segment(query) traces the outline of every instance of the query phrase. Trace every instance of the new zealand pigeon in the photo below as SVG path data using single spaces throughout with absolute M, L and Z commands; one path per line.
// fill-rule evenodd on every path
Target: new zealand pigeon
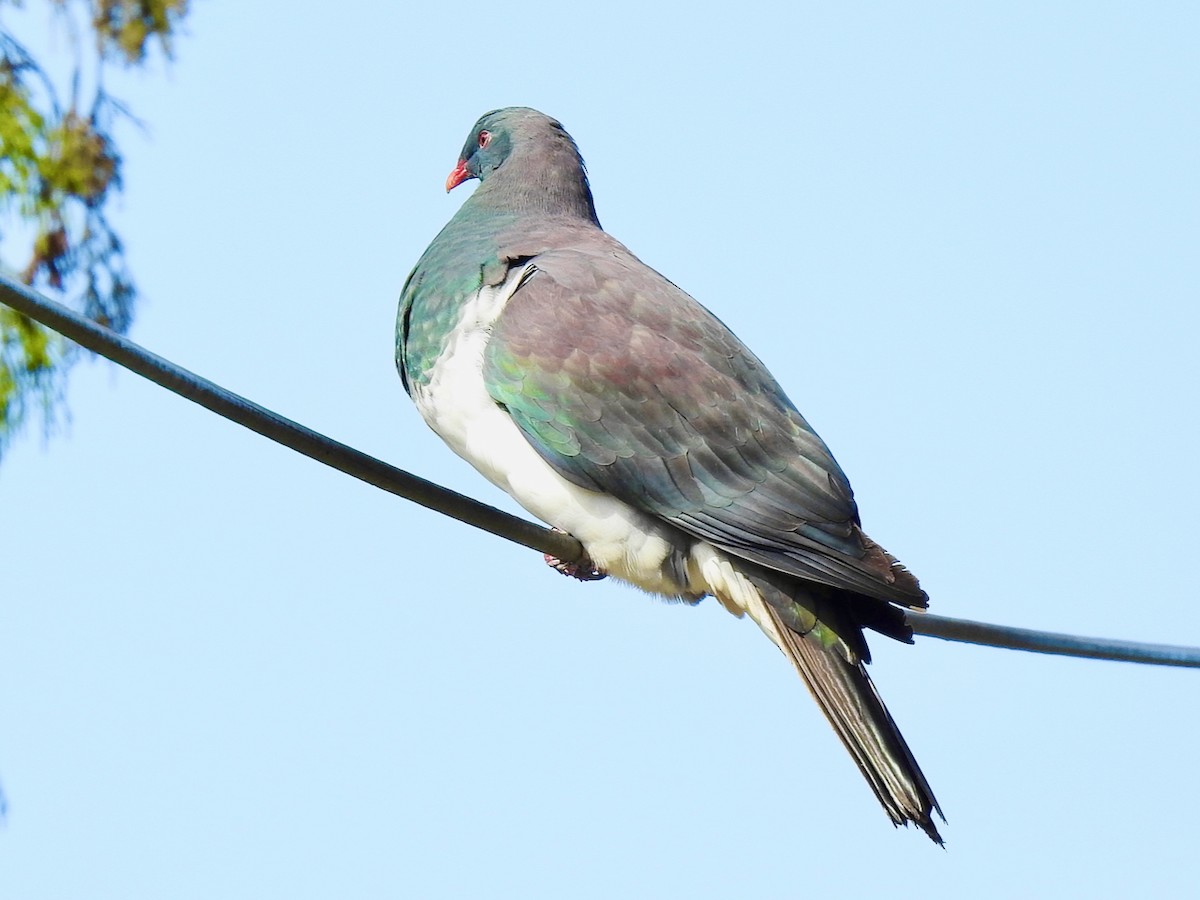
M 913 822 L 941 844 L 931 812 L 941 810 L 921 770 L 863 667 L 870 660 L 863 627 L 911 643 L 901 608 L 926 608 L 928 600 L 915 577 L 862 531 L 851 487 L 829 450 L 764 366 L 719 319 L 600 228 L 580 151 L 559 122 L 531 108 L 507 108 L 487 113 L 476 123 L 446 184 L 448 190 L 473 177 L 482 182 L 423 253 L 403 288 L 397 323 L 397 365 L 404 385 L 426 422 L 451 448 L 538 518 L 579 539 L 590 558 L 579 565 L 552 560 L 561 571 L 583 578 L 611 576 L 653 593 L 694 603 L 709 594 L 736 615 L 748 614 L 794 665 L 895 825 Z

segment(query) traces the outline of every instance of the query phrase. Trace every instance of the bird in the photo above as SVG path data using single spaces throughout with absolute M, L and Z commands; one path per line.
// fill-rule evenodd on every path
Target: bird
M 913 824 L 944 846 L 932 814 L 945 818 L 927 780 L 864 667 L 871 660 L 864 629 L 912 643 L 904 609 L 927 609 L 929 599 L 914 575 L 863 531 L 852 487 L 830 451 L 763 364 L 719 318 L 601 229 L 581 151 L 559 121 L 530 107 L 511 107 L 488 112 L 475 123 L 445 184 L 447 192 L 470 179 L 480 182 L 423 253 L 402 288 L 397 318 L 396 363 L 403 385 L 425 422 L 450 448 L 537 518 L 579 540 L 587 556 L 580 560 L 546 559 L 561 572 L 583 580 L 610 577 L 657 595 L 694 604 L 709 595 L 736 616 L 751 618 L 794 666 L 895 826 Z

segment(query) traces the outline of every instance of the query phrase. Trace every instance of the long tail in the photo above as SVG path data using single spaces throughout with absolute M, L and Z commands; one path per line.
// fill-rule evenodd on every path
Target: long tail
M 706 569 L 710 591 L 734 614 L 748 613 L 791 661 L 895 825 L 914 823 L 939 845 L 944 844 L 931 816 L 935 811 L 945 820 L 930 786 L 865 669 L 869 654 L 852 597 L 830 588 L 801 582 L 794 578 L 743 560 L 725 558 L 718 558 Z M 901 618 L 891 623 L 884 609 L 873 614 L 872 626 L 900 639 L 909 636 Z
M 797 670 L 828 720 L 851 755 L 894 824 L 914 823 L 939 845 L 945 845 L 931 817 L 934 811 L 945 818 L 929 785 L 905 740 L 885 706 L 861 661 L 847 661 L 836 648 L 822 646 L 812 639 L 801 636 L 786 625 L 777 610 L 765 603 L 767 614 L 773 625 L 781 648 Z
M 863 623 L 897 639 L 912 638 L 898 611 L 881 601 L 861 609 L 857 598 L 847 592 L 809 582 L 760 565 L 715 552 L 699 565 L 708 590 L 734 615 L 748 614 L 789 658 L 895 825 L 914 823 L 939 845 L 945 845 L 932 819 L 933 811 L 945 818 L 924 775 L 864 668 L 870 653 L 863 635 Z

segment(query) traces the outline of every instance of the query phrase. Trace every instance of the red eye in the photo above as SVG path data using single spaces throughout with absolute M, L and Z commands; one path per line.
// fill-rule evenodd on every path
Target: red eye
M 478 134 L 478 144 L 481 149 L 487 147 L 490 143 L 492 137 L 490 132 L 483 130 Z

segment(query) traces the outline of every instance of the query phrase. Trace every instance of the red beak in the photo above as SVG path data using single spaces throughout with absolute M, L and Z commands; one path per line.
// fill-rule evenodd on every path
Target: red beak
M 446 191 L 448 192 L 463 182 L 472 177 L 468 171 L 466 160 L 460 160 L 449 175 L 446 181 Z

